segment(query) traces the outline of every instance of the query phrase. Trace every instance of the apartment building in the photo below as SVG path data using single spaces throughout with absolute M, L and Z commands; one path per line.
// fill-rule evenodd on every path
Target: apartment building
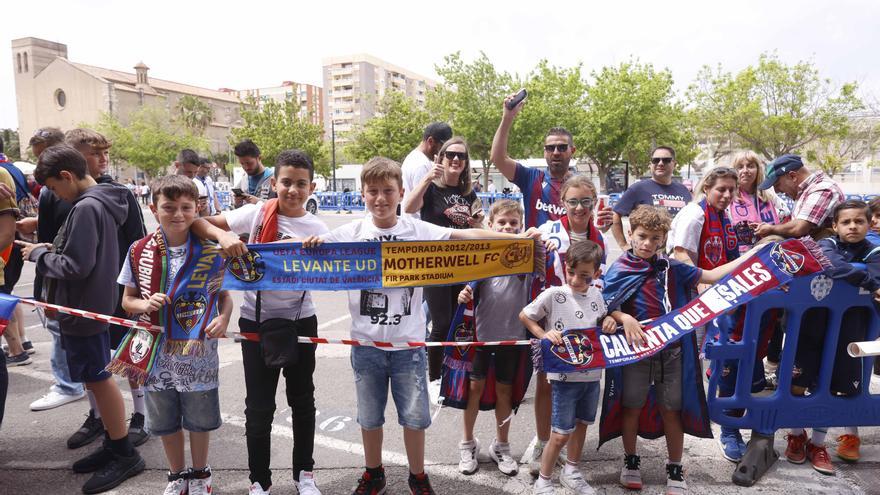
M 322 60 L 323 70 L 324 102 L 323 108 L 326 137 L 331 135 L 331 123 L 335 123 L 336 142 L 345 142 L 344 133 L 353 130 L 355 126 L 363 124 L 375 114 L 376 103 L 389 91 L 400 91 L 420 104 L 424 105 L 427 90 L 436 86 L 436 81 L 367 54 L 355 55 L 330 57 Z
M 221 91 L 233 94 L 242 101 L 246 101 L 250 97 L 254 97 L 259 104 L 269 100 L 280 102 L 291 99 L 300 106 L 300 117 L 308 119 L 314 124 L 323 125 L 324 110 L 323 89 L 319 86 L 291 81 L 284 81 L 278 86 L 252 89 L 236 90 L 221 88 Z

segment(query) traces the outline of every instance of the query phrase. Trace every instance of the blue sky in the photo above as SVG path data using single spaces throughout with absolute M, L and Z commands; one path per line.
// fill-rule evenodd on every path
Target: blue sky
M 17 127 L 10 40 L 31 35 L 67 44 L 70 60 L 129 72 L 142 59 L 151 69 L 151 76 L 212 88 L 244 88 L 274 86 L 285 80 L 320 84 L 322 57 L 365 52 L 433 78 L 435 65 L 448 53 L 460 50 L 467 60 L 484 50 L 498 69 L 525 74 L 543 57 L 557 65 L 569 66 L 582 62 L 588 71 L 634 58 L 672 70 L 678 89 L 684 91 L 702 65 L 721 63 L 726 70 L 737 70 L 756 62 L 760 53 L 774 51 L 787 63 L 811 59 L 824 75 L 836 83 L 858 81 L 863 92 L 877 99 L 880 92 L 880 2 L 867 0 L 807 1 L 713 1 L 513 2 L 424 2 L 371 2 L 340 0 L 317 2 L 214 1 L 210 2 L 126 2 L 45 0 L 41 2 L 12 1 L 3 7 L 1 40 L 8 54 L 0 59 L 0 127 Z

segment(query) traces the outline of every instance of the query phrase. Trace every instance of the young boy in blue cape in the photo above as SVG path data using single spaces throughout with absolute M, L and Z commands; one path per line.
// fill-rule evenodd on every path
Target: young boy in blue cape
M 667 494 L 685 493 L 687 488 L 682 469 L 683 433 L 705 438 L 712 438 L 695 333 L 691 334 L 652 356 L 632 364 L 607 370 L 600 428 L 600 444 L 622 435 L 625 455 L 620 481 L 625 488 L 641 489 L 640 458 L 636 453 L 637 435 L 650 439 L 666 436 L 668 456 L 667 469 Z M 703 270 L 657 254 L 657 250 L 664 245 L 671 221 L 665 209 L 641 205 L 629 216 L 631 249 L 623 253 L 611 266 L 606 274 L 603 295 L 610 315 L 623 327 L 629 345 L 646 343 L 641 321 L 657 318 L 690 302 L 687 294 L 700 283 L 716 283 L 749 257 L 745 256 L 711 270 Z

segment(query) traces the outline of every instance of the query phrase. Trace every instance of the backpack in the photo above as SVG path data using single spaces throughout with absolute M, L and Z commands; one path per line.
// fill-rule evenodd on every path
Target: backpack
M 15 183 L 16 189 L 16 200 L 20 213 L 22 217 L 36 217 L 38 210 L 38 203 L 35 197 L 31 194 L 23 175 L 21 171 L 10 162 L 5 161 L 0 164 L 12 177 Z

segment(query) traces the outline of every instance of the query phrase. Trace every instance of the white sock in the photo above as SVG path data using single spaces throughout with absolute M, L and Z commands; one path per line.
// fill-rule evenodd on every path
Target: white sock
M 805 433 L 805 430 L 802 428 L 793 428 L 789 430 L 791 436 L 797 436 L 801 435 Z
M 552 479 L 549 477 L 545 477 L 545 475 L 541 474 L 540 473 L 535 483 L 537 487 L 549 486 L 553 485 L 552 484 Z
M 144 415 L 146 411 L 145 408 L 145 393 L 143 388 L 131 389 L 132 398 L 134 406 L 134 412 Z
M 567 460 L 563 468 L 563 474 L 568 475 L 574 474 L 578 469 L 578 465 L 577 464 Z
M 811 437 L 811 443 L 815 446 L 823 446 L 825 442 L 825 438 L 828 430 L 822 430 L 814 428 Z
M 460 447 L 469 448 L 471 448 L 475 446 L 475 441 L 473 440 L 465 441 L 463 439 L 460 443 Z
M 857 436 L 859 436 L 859 432 L 858 427 L 854 426 L 850 426 L 852 427 L 846 427 L 845 430 L 846 434 Z
M 87 390 L 87 394 L 90 405 L 90 407 L 93 412 L 95 418 L 101 418 L 101 414 L 98 408 L 96 400 L 94 395 L 91 390 Z

